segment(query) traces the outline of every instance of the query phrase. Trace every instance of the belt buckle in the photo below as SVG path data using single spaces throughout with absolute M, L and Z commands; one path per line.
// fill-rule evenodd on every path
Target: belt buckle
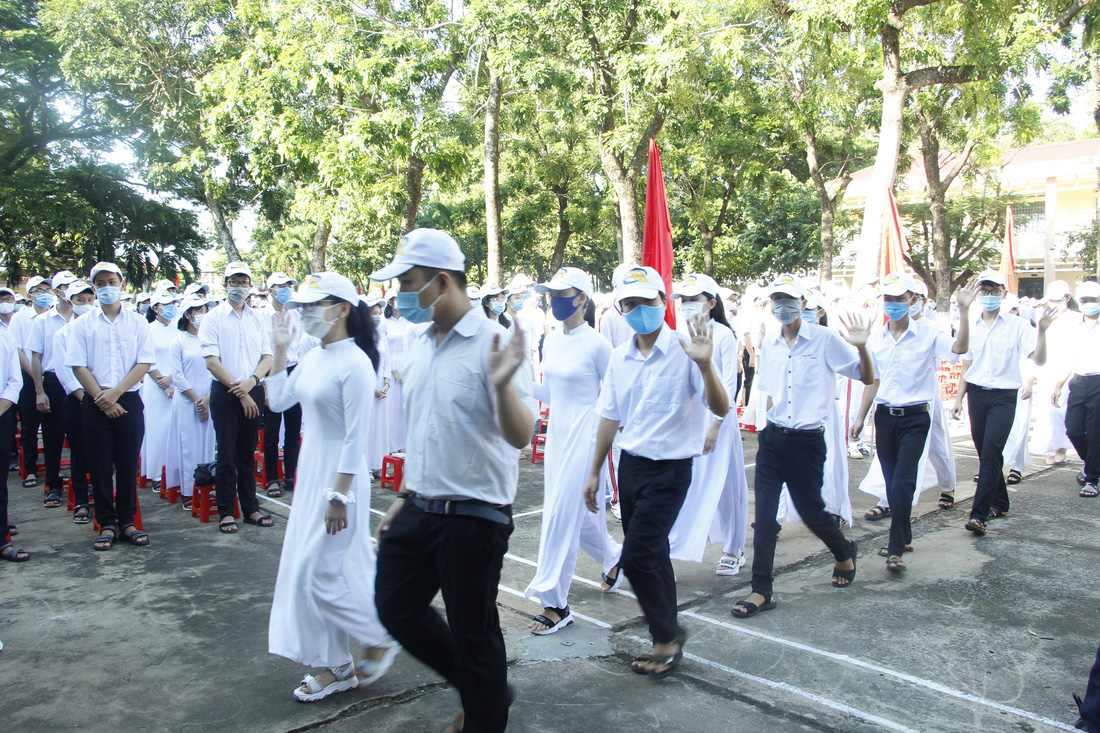
M 445 500 L 441 502 L 442 506 L 442 514 L 446 515 L 450 515 L 454 513 L 453 510 L 454 500 Z
M 891 416 L 905 416 L 905 408 L 901 407 L 894 407 L 890 406 L 888 409 L 888 414 Z

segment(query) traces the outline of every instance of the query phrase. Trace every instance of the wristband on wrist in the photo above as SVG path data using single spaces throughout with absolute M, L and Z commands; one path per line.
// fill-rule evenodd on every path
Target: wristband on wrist
M 714 419 L 719 422 L 723 422 L 725 418 L 725 416 L 721 416 L 713 415 Z
M 350 491 L 345 495 L 330 488 L 321 493 L 325 501 L 337 501 L 345 505 L 353 504 L 355 501 L 354 492 Z
M 404 500 L 409 498 L 411 496 L 410 492 L 402 491 L 395 494 L 395 498 Z

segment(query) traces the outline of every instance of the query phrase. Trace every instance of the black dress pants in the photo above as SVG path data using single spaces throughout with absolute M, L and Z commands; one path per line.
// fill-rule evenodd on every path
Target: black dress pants
M 234 497 L 239 497 L 242 516 L 247 517 L 259 510 L 255 484 L 255 454 L 261 417 L 246 418 L 239 398 L 232 394 L 226 386 L 215 380 L 211 384 L 210 397 L 210 410 L 216 437 L 216 453 L 215 486 L 219 517 L 233 516 Z M 258 407 L 264 404 L 263 388 L 257 385 L 249 392 Z
M 851 547 L 833 518 L 826 511 L 821 493 L 826 447 L 823 431 L 787 430 L 769 423 L 759 434 L 754 483 L 755 505 L 754 551 L 751 590 L 770 599 L 772 592 L 775 546 L 780 526 L 776 518 L 783 486 L 786 482 L 794 506 L 809 529 L 826 544 L 838 563 L 851 558 Z
M 669 533 L 678 516 L 691 482 L 692 459 L 666 460 L 653 460 L 632 454 L 624 450 L 621 454 L 618 467 L 618 481 L 621 516 L 624 533 L 623 547 L 619 567 L 629 580 L 648 623 L 653 643 L 670 643 L 685 633 L 677 620 L 677 600 L 675 576 L 670 556 Z
M 506 653 L 496 603 L 502 563 L 513 527 L 477 517 L 429 514 L 407 501 L 380 543 L 377 561 L 375 599 L 380 621 L 403 648 L 446 679 L 459 691 L 464 717 L 464 733 L 499 733 L 507 729 L 508 709 Z M 437 592 L 442 594 L 447 616 L 446 622 L 430 604 Z
M 31 375 L 24 371 L 22 372 L 23 384 L 19 395 L 18 406 L 18 411 L 20 426 L 20 446 L 24 457 L 23 464 L 27 474 L 38 474 L 38 433 L 42 414 L 37 411 L 36 396 L 36 390 Z
M 86 506 L 88 502 L 88 495 L 89 485 L 87 476 L 89 471 L 86 448 L 84 437 L 83 416 L 80 402 L 75 396 L 70 394 L 65 397 L 62 403 L 62 416 L 65 428 L 65 432 L 69 442 L 70 460 L 70 473 L 75 501 L 77 506 Z
M 302 410 L 300 404 L 296 404 L 282 413 L 268 409 L 264 411 L 263 423 L 264 435 L 264 468 L 266 485 L 278 481 L 279 449 L 279 435 L 281 423 L 285 423 L 285 439 L 283 449 L 283 462 L 285 479 L 288 489 L 293 487 L 299 452 L 302 420 Z M 287 367 L 288 376 L 294 371 L 295 367 Z
M 992 508 L 1009 511 L 1009 499 L 1005 479 L 1003 475 L 1004 451 L 1014 420 L 1018 390 L 1013 388 L 1005 389 L 988 389 L 970 383 L 966 392 L 972 439 L 980 461 L 979 478 L 970 517 L 985 522 Z
M 144 421 L 143 404 L 138 391 L 125 392 L 117 402 L 126 412 L 117 418 L 108 418 L 90 396 L 86 393 L 81 404 L 88 461 L 91 471 L 95 502 L 95 521 L 102 527 L 123 527 L 132 523 L 137 504 L 137 471 L 141 445 L 144 435 Z
M 54 372 L 44 372 L 43 377 L 43 388 L 49 401 L 50 413 L 39 413 L 44 448 L 45 484 L 49 492 L 60 495 L 63 491 L 63 484 L 60 472 L 60 465 L 65 437 L 65 429 L 63 413 L 63 405 L 65 398 L 64 390 Z
M 1100 375 L 1075 376 L 1071 381 L 1065 423 L 1068 437 L 1084 463 L 1084 472 L 1087 481 L 1095 483 L 1100 479 Z
M 901 416 L 889 414 L 889 408 L 880 404 L 875 411 L 876 447 L 885 482 L 888 504 L 891 510 L 891 523 L 888 546 L 888 554 L 901 556 L 906 545 L 912 543 L 911 522 L 912 501 L 916 490 L 917 475 L 931 423 L 931 417 L 929 412 Z
M 7 466 L 3 462 L 7 456 L 6 460 L 10 461 L 10 448 L 14 434 L 17 410 L 14 404 L 0 416 L 0 465 Z M 6 544 L 11 541 L 8 528 L 8 498 L 7 473 L 2 473 L 0 478 L 4 479 L 0 483 L 0 545 Z

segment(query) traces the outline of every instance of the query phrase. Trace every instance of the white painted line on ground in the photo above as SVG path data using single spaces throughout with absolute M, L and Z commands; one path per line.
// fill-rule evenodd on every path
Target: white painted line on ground
M 715 619 L 690 611 L 683 611 L 681 615 L 743 634 L 859 667 L 930 689 L 936 692 L 1021 717 L 1066 731 L 1075 731 L 1075 728 L 1064 723 L 1017 708 L 952 688 L 937 682 L 887 668 L 842 654 L 831 652 Z
M 513 520 L 515 519 L 522 518 L 539 514 L 543 513 L 543 509 L 538 509 L 513 515 Z
M 291 505 L 283 502 L 277 499 L 263 495 L 258 494 L 257 497 L 258 499 L 274 503 L 283 507 L 287 509 L 291 509 Z
M 570 612 L 572 616 L 604 629 L 609 630 L 613 627 L 611 625 L 599 620 L 580 613 L 572 609 Z M 498 584 L 498 589 L 504 591 L 509 594 L 517 597 L 526 599 L 523 593 L 502 584 Z

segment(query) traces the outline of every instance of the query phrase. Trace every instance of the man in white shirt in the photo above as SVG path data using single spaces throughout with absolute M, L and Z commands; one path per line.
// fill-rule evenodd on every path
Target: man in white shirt
M 1066 414 L 1066 432 L 1085 465 L 1077 478 L 1081 497 L 1094 498 L 1099 494 L 1098 485 L 1100 478 L 1100 328 L 1100 285 L 1093 280 L 1078 285 L 1076 296 L 1083 318 L 1077 329 L 1071 363 L 1067 366 L 1066 375 L 1057 384 L 1051 397 L 1052 405 L 1058 406 L 1063 385 L 1071 376 Z
M 875 404 L 876 447 L 885 483 L 891 519 L 886 566 L 891 571 L 905 570 L 902 553 L 912 550 L 911 513 L 918 472 L 931 424 L 930 406 L 938 397 L 938 387 L 934 376 L 939 360 L 953 361 L 968 349 L 969 337 L 968 320 L 962 321 L 954 344 L 946 333 L 910 318 L 910 309 L 920 300 L 913 277 L 903 273 L 891 273 L 883 281 L 882 290 L 887 326 L 871 336 L 868 343 L 875 373 L 875 381 L 864 390 L 861 407 L 850 427 L 852 441 L 858 440 L 871 404 Z M 977 286 L 976 282 L 958 290 L 956 296 L 961 308 L 967 309 L 973 301 Z
M 631 266 L 619 269 L 614 292 L 623 316 L 636 336 L 612 352 L 599 400 L 600 420 L 592 466 L 584 493 L 589 511 L 596 512 L 604 461 L 621 426 L 618 480 L 621 517 L 625 534 L 619 572 L 609 587 L 614 590 L 626 575 L 648 622 L 653 644 L 652 653 L 634 659 L 631 670 L 661 679 L 679 668 L 687 633 L 677 622 L 676 583 L 670 556 L 669 534 L 691 485 L 692 459 L 703 450 L 703 403 L 718 422 L 724 420 L 729 410 L 728 394 L 713 364 L 711 332 L 702 316 L 687 324 L 688 338 L 683 338 L 664 323 L 668 302 L 662 277 L 651 267 Z
M 50 280 L 39 276 L 33 276 L 25 283 L 30 301 L 30 306 L 15 314 L 9 325 L 9 334 L 17 349 L 22 373 L 22 386 L 18 404 L 18 415 L 21 428 L 20 443 L 25 474 L 23 486 L 27 488 L 37 486 L 38 458 L 38 436 L 41 417 L 37 407 L 36 394 L 27 344 L 33 318 L 51 308 L 56 300 Z
M 61 410 L 69 450 L 71 483 L 75 504 L 73 518 L 74 524 L 87 524 L 90 520 L 88 501 L 89 484 L 88 477 L 89 472 L 81 403 L 84 396 L 84 390 L 70 367 L 65 364 L 72 328 L 78 318 L 92 313 L 96 308 L 94 287 L 88 281 L 76 280 L 68 286 L 66 296 L 72 307 L 72 319 L 57 331 L 54 337 L 53 350 L 58 356 L 55 365 L 55 373 L 65 394 Z
M 266 492 L 269 497 L 278 498 L 286 491 L 293 491 L 294 481 L 298 459 L 302 420 L 301 404 L 296 403 L 281 414 L 265 407 L 263 419 L 264 439 L 264 464 Z M 285 305 L 293 296 L 297 281 L 282 272 L 276 272 L 267 277 L 266 286 L 270 296 L 268 305 L 261 311 L 267 329 L 271 332 L 272 317 L 276 314 L 286 314 L 296 333 L 302 334 L 298 309 L 287 309 Z M 299 361 L 301 335 L 289 345 L 287 352 L 287 374 L 292 374 Z M 278 477 L 280 428 L 285 425 L 285 438 L 283 448 L 284 483 L 280 484 Z
M 215 476 L 215 487 L 220 518 L 219 529 L 224 534 L 234 534 L 239 530 L 234 515 L 234 498 L 239 496 L 241 512 L 245 523 L 262 527 L 272 527 L 274 522 L 271 516 L 261 514 L 255 487 L 255 453 L 260 425 L 260 407 L 264 400 L 262 381 L 270 368 L 272 359 L 271 328 L 265 325 L 261 314 L 247 305 L 252 279 L 251 269 L 243 262 L 230 262 L 225 269 L 224 278 L 228 298 L 226 303 L 208 312 L 201 325 L 198 336 L 208 369 L 213 377 L 210 393 L 210 413 L 215 429 L 217 457 Z
M 508 332 L 478 306 L 472 308 L 466 292 L 465 259 L 454 239 L 438 230 L 416 229 L 401 239 L 392 263 L 371 275 L 374 281 L 398 280 L 397 309 L 412 324 L 431 322 L 431 326 L 409 345 L 403 384 L 408 427 L 403 487 L 380 524 L 375 599 L 380 619 L 398 643 L 453 684 L 459 692 L 463 710 L 453 728 L 488 733 L 504 732 L 514 691 L 507 682 L 506 652 L 495 601 L 502 563 L 512 529 L 511 509 L 518 483 L 518 451 L 529 442 L 537 412 L 534 407 L 522 330 L 515 329 L 505 348 Z M 438 591 L 442 594 L 450 625 L 429 605 Z
M 0 331 L 5 332 L 9 330 L 10 324 L 16 312 L 15 301 L 16 294 L 12 289 L 0 287 Z
M 137 504 L 136 479 L 140 449 L 144 433 L 143 405 L 137 388 L 155 359 L 147 321 L 134 311 L 121 307 L 121 292 L 123 281 L 121 270 L 113 263 L 101 262 L 94 265 L 89 275 L 101 307 L 74 323 L 69 333 L 66 362 L 83 388 L 82 413 L 95 500 L 95 516 L 102 532 L 92 545 L 96 551 L 110 550 L 118 539 L 124 539 L 139 547 L 149 544 L 148 533 L 136 529 L 133 520 Z
M 5 457 L 14 445 L 15 418 L 15 404 L 18 399 L 21 386 L 21 372 L 17 351 L 7 332 L 0 331 L 0 467 L 4 466 L 9 459 Z M 0 559 L 12 562 L 23 562 L 30 559 L 29 553 L 13 545 L 10 535 L 14 525 L 9 522 L 7 477 L 6 473 L 0 476 L 0 538 Z
M 65 393 L 56 375 L 56 368 L 64 365 L 65 353 L 59 353 L 54 344 L 54 336 L 72 317 L 72 308 L 65 289 L 78 279 L 66 270 L 53 275 L 52 282 L 56 299 L 56 305 L 32 319 L 26 346 L 31 355 L 31 374 L 36 393 L 36 405 L 39 412 L 44 451 L 45 477 L 47 492 L 43 502 L 45 507 L 52 508 L 60 506 L 63 492 L 63 483 L 60 473 L 61 458 L 65 437 L 62 409 Z
M 960 308 L 960 329 L 962 319 L 970 318 L 970 348 L 963 357 L 963 370 L 953 414 L 957 416 L 961 410 L 963 397 L 969 395 L 967 402 L 972 437 L 980 462 L 978 483 L 970 516 L 965 528 L 979 537 L 987 532 L 987 519 L 1003 517 L 1008 513 L 1010 505 L 1003 469 L 1004 451 L 1014 420 L 1018 393 L 1023 385 L 1019 362 L 1026 356 L 1042 367 L 1046 360 L 1046 331 L 1052 321 L 1052 311 L 1048 306 L 1042 310 L 1037 332 L 1030 323 L 1001 309 L 1005 288 L 1004 277 L 997 271 L 987 270 L 978 275 L 978 299 L 982 309 L 976 318 L 969 316 L 967 308 Z
M 801 313 L 806 307 L 805 290 L 791 274 L 782 274 L 768 290 L 772 313 L 783 326 L 778 332 L 766 334 L 761 343 L 757 387 L 767 398 L 767 424 L 759 434 L 755 473 L 755 510 L 752 594 L 731 609 L 733 617 L 748 618 L 777 606 L 772 590 L 775 545 L 780 527 L 776 517 L 784 483 L 803 522 L 827 545 L 835 560 L 832 583 L 836 587 L 849 587 L 855 576 L 856 543 L 845 539 L 835 520 L 826 512 L 822 493 L 826 452 L 824 425 L 828 412 L 834 409 L 836 373 L 871 385 L 875 374 L 866 345 L 869 334 L 869 322 L 859 318 L 840 319 L 848 334 L 844 338 L 828 328 L 802 322 Z

